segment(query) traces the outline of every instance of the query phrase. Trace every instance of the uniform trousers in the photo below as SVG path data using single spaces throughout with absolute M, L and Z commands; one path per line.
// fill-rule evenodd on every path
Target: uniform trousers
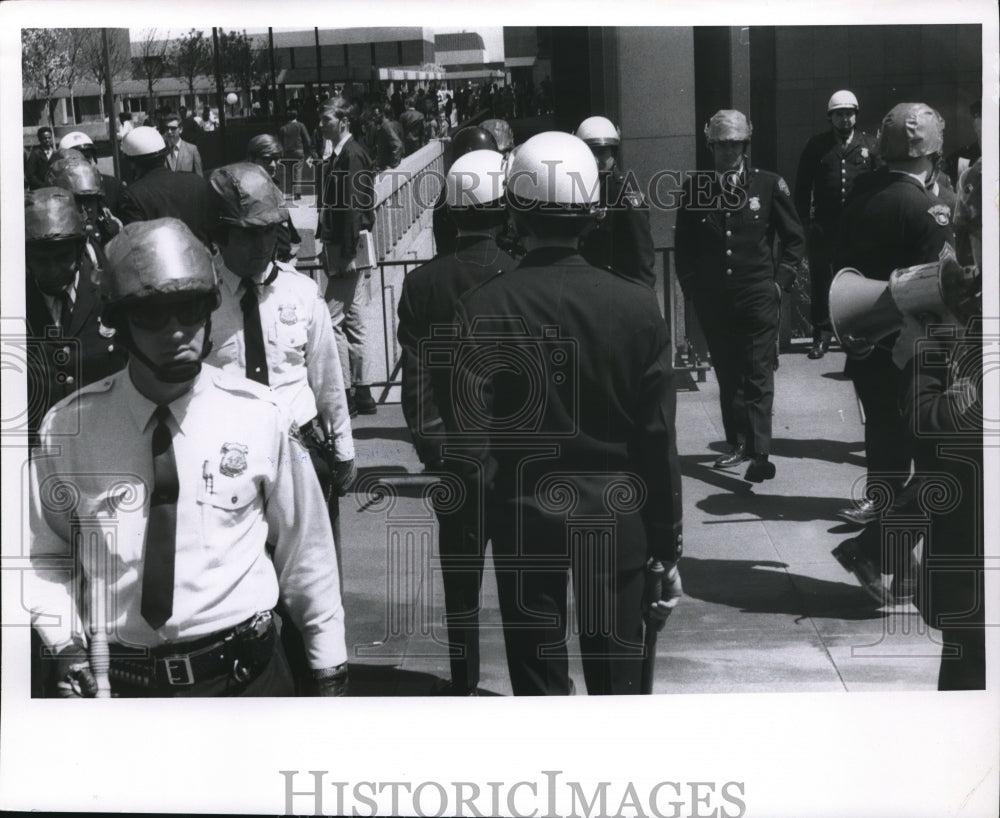
M 358 270 L 335 275 L 329 274 L 325 293 L 342 366 L 345 389 L 369 383 L 366 353 L 367 329 L 364 311 L 371 301 L 372 277 Z M 327 245 L 328 257 L 341 257 L 340 248 L 334 245 Z M 328 262 L 327 270 L 336 270 Z
M 820 341 L 825 333 L 828 338 L 832 331 L 829 318 L 829 290 L 833 275 L 830 243 L 836 234 L 836 225 L 826 225 L 814 223 L 809 226 L 807 245 L 811 289 L 810 318 L 813 329 L 813 341 Z
M 912 448 L 899 407 L 902 374 L 892 361 L 891 352 L 879 345 L 868 357 L 861 359 L 849 358 L 844 370 L 852 380 L 865 414 L 865 443 L 869 486 L 875 480 L 886 482 L 897 491 L 907 480 L 911 472 Z
M 844 370 L 851 378 L 865 414 L 865 441 L 867 468 L 866 495 L 877 501 L 885 498 L 893 508 L 899 509 L 907 505 L 909 492 L 903 490 L 911 474 L 912 446 L 899 407 L 902 374 L 892 361 L 891 352 L 879 345 L 868 357 L 861 359 L 849 358 Z M 908 564 L 912 548 L 903 539 L 882 536 L 880 523 L 874 523 L 858 538 L 861 554 L 881 567 L 883 574 L 895 574 Z
M 616 552 L 598 530 L 583 532 L 561 548 L 567 537 L 566 526 L 535 519 L 525 510 L 525 521 L 518 527 L 514 503 L 506 503 L 491 524 L 492 545 L 507 659 L 514 695 L 568 695 L 571 689 L 567 658 L 572 642 L 567 615 L 567 584 L 572 579 L 579 646 L 587 690 L 589 695 L 636 694 L 640 692 L 643 652 L 643 621 L 640 609 L 645 577 L 642 565 L 622 570 L 616 564 Z M 534 544 L 546 543 L 545 554 L 532 553 Z
M 486 514 L 481 509 L 479 481 L 462 480 L 463 497 L 453 504 L 432 491 L 439 528 L 438 550 L 442 573 L 450 662 L 451 680 L 456 687 L 474 691 L 478 687 L 480 674 L 479 612 L 486 546 L 488 538 Z
M 772 430 L 772 412 L 774 392 L 774 352 L 777 339 L 779 319 L 779 296 L 774 281 L 768 280 L 731 290 L 695 291 L 694 306 L 706 338 L 719 385 L 721 415 L 727 442 L 733 446 L 746 441 L 748 454 L 769 455 Z

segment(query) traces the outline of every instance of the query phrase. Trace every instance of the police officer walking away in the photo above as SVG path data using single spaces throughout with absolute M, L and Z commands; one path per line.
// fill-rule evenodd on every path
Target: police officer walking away
M 605 214 L 594 230 L 584 236 L 581 245 L 581 253 L 593 266 L 610 267 L 621 274 L 650 286 L 655 287 L 655 254 L 649 219 L 649 211 L 634 178 L 622 171 L 617 162 L 620 143 L 620 133 L 611 121 L 602 116 L 593 116 L 583 120 L 575 134 L 590 147 L 598 164 L 600 175 L 600 206 L 605 209 Z
M 346 682 L 344 623 L 332 537 L 316 479 L 280 410 L 264 387 L 201 364 L 210 347 L 210 316 L 220 298 L 209 251 L 176 219 L 161 219 L 127 226 L 108 246 L 109 266 L 100 282 L 105 322 L 116 327 L 130 351 L 129 368 L 82 389 L 50 410 L 41 429 L 42 455 L 31 463 L 30 521 L 32 574 L 28 577 L 30 606 L 47 646 L 57 649 L 56 696 L 116 695 L 130 697 L 291 696 L 293 686 L 271 611 L 280 598 L 305 638 L 310 667 L 325 695 L 343 695 Z
M 834 260 L 835 268 L 853 267 L 870 279 L 887 281 L 894 269 L 937 261 L 943 252 L 955 252 L 950 208 L 925 187 L 936 166 L 943 143 L 944 121 L 937 112 L 924 103 L 901 103 L 893 107 L 882 120 L 877 150 L 887 166 L 859 180 L 844 208 Z M 844 371 L 851 377 L 865 413 L 865 443 L 867 463 L 867 488 L 858 504 L 837 513 L 846 521 L 863 526 L 879 520 L 883 509 L 874 497 L 888 489 L 898 501 L 911 472 L 912 445 L 900 413 L 901 368 L 891 355 L 899 333 L 892 333 L 870 349 L 854 349 L 843 339 L 848 356 Z M 883 543 L 876 525 L 857 540 L 849 540 L 833 552 L 843 566 L 858 576 L 866 590 L 877 599 L 882 593 L 880 574 L 893 575 L 908 568 L 912 557 L 906 542 Z M 907 595 L 897 581 L 894 595 L 899 602 Z
M 719 386 L 722 421 L 730 451 L 715 461 L 714 468 L 730 468 L 750 460 L 744 479 L 756 483 L 775 476 L 775 466 L 769 460 L 774 390 L 774 352 L 778 333 L 780 292 L 793 290 L 804 249 L 804 239 L 787 184 L 779 175 L 750 167 L 746 153 L 752 131 L 744 114 L 735 110 L 721 110 L 712 116 L 705 128 L 706 139 L 714 157 L 715 170 L 706 183 L 700 172 L 685 181 L 682 205 L 677 217 L 675 251 L 678 278 L 686 297 L 691 297 L 707 340 Z M 776 237 L 781 239 L 780 255 L 776 260 L 771 249 Z
M 807 230 L 808 255 L 811 287 L 810 316 L 813 327 L 813 343 L 807 356 L 814 360 L 822 358 L 828 349 L 832 332 L 829 322 L 829 289 L 832 278 L 831 256 L 837 236 L 838 220 L 845 201 L 859 175 L 874 169 L 877 161 L 876 139 L 856 128 L 858 100 L 851 90 L 839 90 L 828 101 L 827 114 L 832 128 L 813 137 L 807 143 L 800 158 L 796 177 L 794 199 L 800 219 Z
M 180 219 L 207 247 L 210 243 L 210 231 L 214 224 L 214 214 L 211 209 L 212 199 L 210 185 L 200 174 L 170 171 L 164 163 L 168 148 L 163 138 L 155 128 L 142 126 L 132 130 L 123 140 L 122 150 L 135 166 L 136 180 L 124 189 L 120 217 L 124 224 L 167 217 Z
M 436 509 L 439 526 L 439 546 L 451 657 L 451 682 L 446 691 L 454 695 L 475 695 L 479 680 L 479 649 L 478 616 L 487 534 L 486 519 L 486 481 L 469 455 L 444 453 L 446 443 L 461 449 L 462 435 L 455 417 L 451 367 L 430 366 L 430 345 L 441 340 L 441 333 L 455 327 L 455 305 L 459 297 L 474 286 L 515 266 L 514 260 L 497 245 L 496 238 L 508 221 L 504 205 L 503 156 L 499 152 L 482 150 L 465 154 L 453 164 L 446 178 L 446 205 L 458 230 L 456 251 L 439 257 L 406 275 L 400 300 L 398 335 L 403 352 L 402 408 L 417 453 L 427 469 L 442 471 L 462 484 L 462 501 L 456 504 L 440 504 Z
M 574 135 L 546 131 L 520 145 L 508 169 L 507 194 L 518 234 L 523 237 L 528 251 L 517 268 L 489 280 L 463 296 L 457 311 L 472 353 L 461 356 L 454 406 L 463 430 L 484 433 L 490 447 L 480 460 L 497 471 L 490 529 L 511 682 L 515 695 L 568 694 L 571 690 L 567 656 L 567 581 L 572 577 L 586 687 L 590 694 L 640 693 L 643 658 L 643 621 L 656 628 L 682 594 L 677 562 L 681 554 L 681 486 L 674 431 L 675 398 L 668 332 L 651 289 L 591 265 L 578 254 L 579 237 L 593 224 L 599 169 L 588 147 Z M 662 599 L 644 601 L 645 567 L 654 557 L 666 567 Z

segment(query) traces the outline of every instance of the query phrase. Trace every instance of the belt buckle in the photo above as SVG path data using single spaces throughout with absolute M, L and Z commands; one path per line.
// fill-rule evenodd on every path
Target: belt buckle
M 190 659 L 188 655 L 167 657 L 162 660 L 166 671 L 167 681 L 170 686 L 185 686 L 194 684 L 194 677 Z

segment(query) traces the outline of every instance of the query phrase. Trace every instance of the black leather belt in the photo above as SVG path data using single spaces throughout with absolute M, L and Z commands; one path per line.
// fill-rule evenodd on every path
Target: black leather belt
M 237 682 L 247 681 L 260 672 L 271 658 L 276 631 L 272 613 L 268 611 L 259 613 L 228 631 L 220 632 L 188 642 L 161 648 L 137 650 L 115 645 L 111 647 L 111 658 L 109 676 L 112 681 L 144 688 L 166 688 L 189 687 L 196 683 L 229 675 Z

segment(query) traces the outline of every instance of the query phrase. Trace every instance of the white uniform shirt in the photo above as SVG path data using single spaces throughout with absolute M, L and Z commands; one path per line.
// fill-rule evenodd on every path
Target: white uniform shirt
M 189 392 L 169 404 L 179 485 L 173 613 L 162 627 L 154 631 L 140 613 L 143 553 L 153 471 L 151 444 L 155 405 L 135 390 L 127 369 L 84 388 L 57 404 L 47 415 L 40 430 L 40 448 L 31 461 L 30 532 L 32 570 L 26 592 L 36 625 L 47 644 L 61 646 L 72 638 L 81 643 L 81 615 L 87 624 L 86 591 L 80 592 L 70 541 L 99 546 L 95 557 L 78 556 L 85 577 L 105 577 L 111 643 L 154 647 L 228 630 L 257 612 L 272 609 L 280 596 L 303 635 L 311 667 L 330 668 L 347 660 L 337 563 L 329 520 L 308 453 L 288 432 L 289 424 L 265 387 L 205 366 Z M 272 558 L 264 548 L 267 542 L 274 546 Z
M 334 450 L 337 461 L 354 460 L 355 453 L 342 371 L 328 309 L 314 281 L 287 264 L 275 262 L 279 273 L 270 284 L 258 286 L 257 291 L 270 388 L 289 418 L 300 426 L 313 419 L 318 411 L 331 420 L 334 428 Z M 206 361 L 234 374 L 245 377 L 246 355 L 243 314 L 240 301 L 245 291 L 240 286 L 242 279 L 226 267 L 219 254 L 214 260 L 220 278 L 221 306 L 212 314 L 212 337 L 214 349 Z M 257 281 L 266 281 L 273 269 L 269 267 Z

